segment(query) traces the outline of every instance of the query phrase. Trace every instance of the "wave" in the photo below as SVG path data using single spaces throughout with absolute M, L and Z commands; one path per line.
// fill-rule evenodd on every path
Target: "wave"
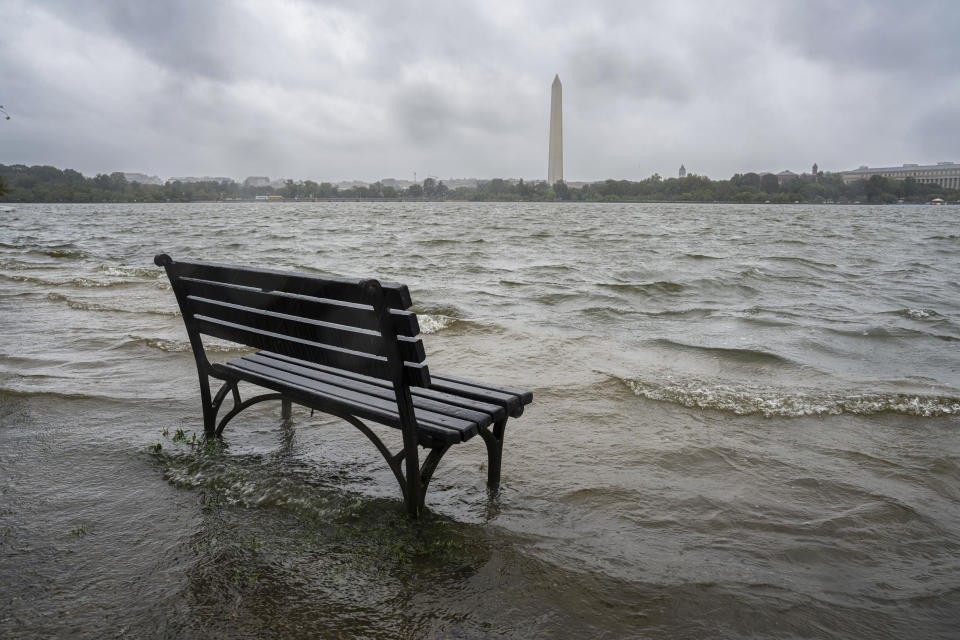
M 4 273 L 0 273 L 0 278 L 11 281 L 38 285 L 45 287 L 54 287 L 73 286 L 81 288 L 104 288 L 126 286 L 136 284 L 142 284 L 142 281 L 136 280 L 124 280 L 104 281 L 81 277 L 59 282 L 31 276 L 27 276 Z
M 791 263 L 813 268 L 819 271 L 831 271 L 838 268 L 836 264 L 816 261 L 811 259 L 794 256 L 766 256 L 761 259 L 768 261 Z
M 437 238 L 433 239 L 421 239 L 416 241 L 416 244 L 426 247 L 430 247 L 455 246 L 463 243 L 460 239 Z
M 434 334 L 450 327 L 459 322 L 458 318 L 439 314 L 418 314 L 417 318 L 419 323 L 422 334 Z
M 73 393 L 46 391 L 27 391 L 0 387 L 0 397 L 17 398 L 50 398 L 58 400 L 102 400 L 117 401 L 118 398 L 107 396 L 91 394 Z
M 57 258 L 82 259 L 87 258 L 89 254 L 81 249 L 76 248 L 71 245 L 63 245 L 46 248 L 34 248 L 30 250 L 30 253 L 40 254 L 48 257 Z
M 706 255 L 705 254 L 685 253 L 683 257 L 695 260 L 722 260 L 722 257 Z
M 649 381 L 638 378 L 624 378 L 613 376 L 638 396 L 651 400 L 669 402 L 687 407 L 727 412 L 742 416 L 759 415 L 766 417 L 799 417 L 849 414 L 867 416 L 882 413 L 894 413 L 918 417 L 935 417 L 960 414 L 960 397 L 930 396 L 900 393 L 858 393 L 828 392 L 812 390 L 792 392 L 769 387 L 752 387 L 729 384 L 715 384 L 693 379 L 685 380 Z
M 709 356 L 751 364 L 770 364 L 791 365 L 795 364 L 792 360 L 770 352 L 750 349 L 717 347 L 706 347 L 678 342 L 668 339 L 661 338 L 650 341 L 654 344 L 672 349 L 704 354 Z
M 45 298 L 50 301 L 55 302 L 63 302 L 69 307 L 76 310 L 87 311 L 115 313 L 132 313 L 165 316 L 168 317 L 179 317 L 181 313 L 177 310 L 165 311 L 164 310 L 148 309 L 136 310 L 102 305 L 94 303 L 75 300 L 57 292 L 51 292 L 46 294 Z
M 897 310 L 884 312 L 882 313 L 896 315 L 914 320 L 926 320 L 939 318 L 943 317 L 938 312 L 932 309 L 924 308 L 905 308 Z
M 668 281 L 658 281 L 646 283 L 596 283 L 599 287 L 612 290 L 621 293 L 637 293 L 648 296 L 652 296 L 662 294 L 672 294 L 684 292 L 688 287 L 684 284 Z
M 710 317 L 717 312 L 717 308 L 704 307 L 704 308 L 697 307 L 681 309 L 671 309 L 655 311 L 641 310 L 619 306 L 611 306 L 595 305 L 581 309 L 579 313 L 589 318 L 600 319 L 620 319 L 641 316 L 639 317 L 673 319 L 701 319 Z
M 549 307 L 560 305 L 570 301 L 577 302 L 582 302 L 582 295 L 575 293 L 557 292 L 532 296 L 530 300 Z
M 119 345 L 118 348 L 145 346 L 168 353 L 176 353 L 191 352 L 192 348 L 188 340 L 161 338 L 152 338 L 128 335 L 129 340 Z M 207 353 L 241 354 L 253 351 L 253 349 L 239 344 L 208 339 L 204 340 L 204 348 Z
M 864 329 L 850 330 L 828 328 L 824 330 L 835 335 L 860 339 L 867 338 L 882 341 L 886 340 L 907 339 L 915 337 L 926 337 L 949 342 L 960 341 L 960 337 L 903 327 L 869 327 Z
M 114 265 L 100 264 L 96 270 L 109 276 L 130 277 L 141 278 L 151 280 L 159 278 L 165 278 L 166 276 L 163 272 L 155 267 L 126 267 Z

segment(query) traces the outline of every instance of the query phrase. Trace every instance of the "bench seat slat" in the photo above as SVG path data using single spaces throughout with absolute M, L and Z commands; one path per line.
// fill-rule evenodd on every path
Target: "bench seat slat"
M 505 405 L 441 391 L 434 388 L 429 388 L 414 386 L 409 388 L 413 397 L 422 397 L 434 399 L 450 404 L 485 413 L 491 416 L 494 422 L 501 420 L 507 415 Z M 389 387 L 389 382 L 375 378 L 341 370 L 275 353 L 261 351 L 254 354 L 249 354 L 247 358 L 253 357 L 274 359 L 334 374 L 362 382 Z
M 366 393 L 358 387 L 340 386 L 327 381 L 276 368 L 241 358 L 230 362 L 213 365 L 215 371 L 226 372 L 249 382 L 281 390 L 292 386 L 318 398 L 325 405 L 335 402 L 355 415 L 368 418 L 398 429 L 400 425 L 396 402 L 377 394 Z M 462 442 L 476 434 L 478 427 L 476 423 L 415 406 L 415 414 L 419 428 L 429 439 L 452 443 Z M 307 401 L 305 406 L 311 406 L 311 402 Z
M 392 384 L 382 381 L 365 382 L 345 377 L 336 373 L 322 371 L 318 369 L 268 357 L 260 353 L 245 355 L 240 359 L 285 371 L 344 388 L 382 398 L 395 403 L 395 395 Z M 488 426 L 494 421 L 491 413 L 464 406 L 456 402 L 445 402 L 442 398 L 421 394 L 411 394 L 415 409 L 422 409 L 472 422 L 481 428 Z
M 342 387 L 325 382 L 260 364 L 242 358 L 226 363 L 236 368 L 248 371 L 260 376 L 289 381 L 325 393 L 338 395 L 355 402 L 389 410 L 397 408 L 395 400 L 385 400 L 381 397 Z M 461 434 L 468 433 L 475 435 L 477 424 L 469 421 L 427 410 L 416 412 L 418 423 L 430 425 L 456 431 Z
M 301 405 L 323 411 L 338 411 L 393 427 L 399 428 L 399 417 L 397 412 L 362 403 L 356 404 L 345 401 L 341 396 L 322 393 L 308 386 L 257 375 L 226 363 L 218 363 L 211 366 L 211 373 L 222 377 L 243 380 L 281 393 Z M 421 430 L 425 439 L 453 443 L 459 442 L 459 434 L 453 430 L 428 424 L 421 424 Z
M 532 401 L 532 394 L 518 389 L 488 385 L 457 376 L 453 376 L 442 374 L 431 374 L 431 388 L 446 392 L 500 405 L 504 408 L 511 417 L 519 417 L 523 412 L 525 405 Z
M 277 291 L 264 291 L 257 288 L 225 282 L 218 282 L 188 277 L 179 277 L 176 282 L 184 288 L 186 295 L 239 304 L 291 315 L 307 317 L 336 324 L 345 325 L 371 330 L 379 330 L 378 320 L 371 306 L 362 304 Z M 397 336 L 416 337 L 420 332 L 416 314 L 405 310 L 391 309 L 389 315 Z
M 360 279 L 341 278 L 326 276 L 313 276 L 306 274 L 197 261 L 179 260 L 172 263 L 172 268 L 177 276 L 233 283 L 269 291 L 277 291 L 343 300 L 358 303 L 365 303 L 364 298 L 359 286 Z M 406 310 L 411 304 L 410 294 L 405 284 L 389 283 L 381 283 L 388 307 Z
M 524 405 L 532 403 L 532 392 L 513 387 L 502 385 L 497 385 L 453 375 L 445 374 L 437 374 L 438 377 L 447 381 L 465 384 L 474 387 L 517 396 Z

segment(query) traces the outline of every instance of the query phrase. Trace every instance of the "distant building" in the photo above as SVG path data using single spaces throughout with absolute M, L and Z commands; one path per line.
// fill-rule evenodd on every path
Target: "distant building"
M 817 176 L 818 174 L 818 167 L 817 163 L 813 163 L 812 168 L 812 174 L 813 176 Z
M 777 176 L 778 184 L 782 186 L 784 182 L 788 182 L 798 178 L 798 174 L 795 173 L 789 170 L 785 170 L 775 175 Z
M 443 181 L 446 186 L 451 189 L 454 189 L 462 187 L 469 188 L 475 188 L 479 185 L 479 180 L 475 178 L 451 178 Z
M 269 177 L 251 176 L 245 179 L 243 185 L 245 187 L 266 187 L 270 186 L 270 181 Z
M 169 182 L 193 183 L 208 182 L 214 182 L 221 184 L 234 181 L 233 179 L 228 177 L 216 177 L 206 176 L 200 177 L 189 176 L 185 177 L 177 177 L 169 178 Z
M 369 186 L 368 183 L 360 181 L 342 181 L 336 184 L 337 188 L 342 191 L 352 189 L 358 187 L 365 187 Z
M 151 176 L 141 173 L 125 173 L 123 174 L 127 182 L 137 182 L 141 184 L 162 185 L 163 181 L 157 176 Z
M 683 164 L 682 163 L 678 173 L 679 178 L 685 178 L 687 174 L 687 170 Z
M 866 180 L 875 175 L 898 180 L 902 180 L 908 177 L 915 179 L 917 183 L 937 184 L 943 187 L 954 189 L 960 189 L 960 164 L 952 162 L 939 162 L 934 165 L 904 164 L 900 167 L 870 168 L 866 166 L 862 166 L 856 170 L 841 172 L 842 179 L 846 185 L 859 180 Z

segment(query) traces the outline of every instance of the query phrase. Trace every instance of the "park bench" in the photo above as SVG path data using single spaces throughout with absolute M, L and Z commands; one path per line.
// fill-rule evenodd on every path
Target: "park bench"
M 531 392 L 428 371 L 416 313 L 406 310 L 412 305 L 408 288 L 401 284 L 331 277 L 197 261 L 177 260 L 160 253 L 154 263 L 165 268 L 183 318 L 198 369 L 205 435 L 219 437 L 227 423 L 244 409 L 265 400 L 281 400 L 281 417 L 290 419 L 292 402 L 333 415 L 355 426 L 375 444 L 397 478 L 408 512 L 415 518 L 423 510 L 425 491 L 438 463 L 450 447 L 480 435 L 486 446 L 488 459 L 487 484 L 492 488 L 499 486 L 504 432 L 508 417 L 519 417 L 532 398 Z M 210 362 L 201 336 L 210 336 L 259 350 L 225 362 Z M 398 428 L 402 434 L 403 449 L 394 454 L 362 420 Z M 251 383 L 273 392 L 242 400 L 238 386 L 240 382 Z M 217 416 L 228 394 L 232 396 L 233 406 L 217 421 Z M 210 377 L 224 381 L 218 391 L 211 395 Z M 421 467 L 418 447 L 428 451 Z

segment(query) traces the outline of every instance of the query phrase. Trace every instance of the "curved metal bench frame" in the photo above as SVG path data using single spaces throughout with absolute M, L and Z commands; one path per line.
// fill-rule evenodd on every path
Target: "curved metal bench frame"
M 440 461 L 451 445 L 445 444 L 428 448 L 429 452 L 419 470 L 419 494 L 412 501 L 408 495 L 408 483 L 403 471 L 403 463 L 406 453 L 403 449 L 396 453 L 392 453 L 379 437 L 364 423 L 356 417 L 347 413 L 325 409 L 323 412 L 346 421 L 355 427 L 374 444 L 394 474 L 405 502 L 416 502 L 419 511 L 423 510 L 427 488 Z M 282 419 L 287 420 L 291 417 L 292 402 L 280 393 L 271 393 L 258 395 L 243 401 L 238 386 L 239 380 L 226 380 L 217 392 L 211 403 L 210 410 L 211 422 L 217 425 L 213 434 L 207 433 L 207 437 L 220 437 L 227 424 L 242 411 L 258 403 L 271 400 L 280 400 L 282 404 L 281 415 Z M 499 438 L 485 429 L 479 430 L 488 450 L 488 485 L 494 488 L 499 484 L 500 462 L 502 455 L 502 440 L 505 424 L 505 420 L 497 424 L 499 428 Z M 216 418 L 228 394 L 232 394 L 233 406 L 216 424 Z

